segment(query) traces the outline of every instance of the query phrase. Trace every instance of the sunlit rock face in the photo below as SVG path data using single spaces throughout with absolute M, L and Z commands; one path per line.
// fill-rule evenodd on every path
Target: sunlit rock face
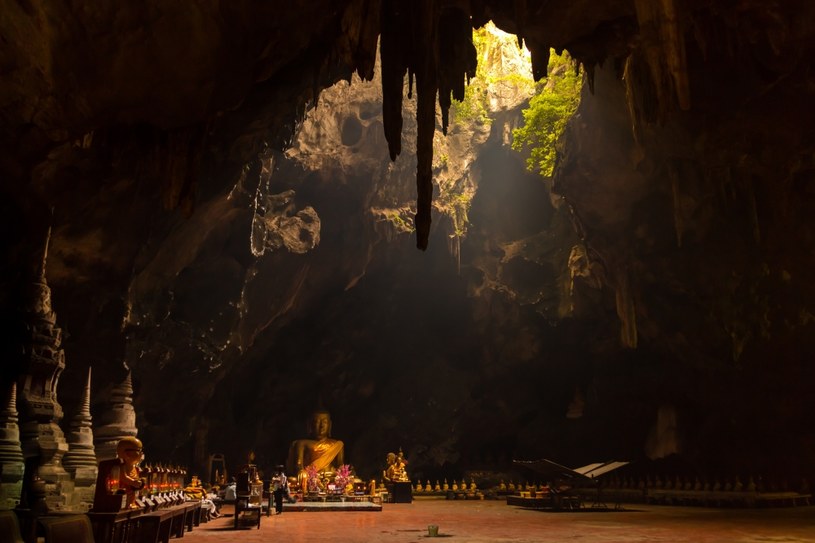
M 47 271 L 67 361 L 58 394 L 73 413 L 89 366 L 94 366 L 94 408 L 104 404 L 113 385 L 131 368 L 138 426 L 151 458 L 200 465 L 218 447 L 237 465 L 250 448 L 268 465 L 282 461 L 288 441 L 303 434 L 306 415 L 319 402 L 333 411 L 335 436 L 345 441 L 349 459 L 361 468 L 380 464 L 382 453 L 402 445 L 414 466 L 468 466 L 516 456 L 544 456 L 572 463 L 617 457 L 634 459 L 677 451 L 711 472 L 812 473 L 812 327 L 812 131 L 812 2 L 797 0 L 780 5 L 738 1 L 724 9 L 709 2 L 537 2 L 473 1 L 468 8 L 477 26 L 489 19 L 526 40 L 539 76 L 550 46 L 567 49 L 589 69 L 593 86 L 567 133 L 554 179 L 543 182 L 524 173 L 522 161 L 507 150 L 507 128 L 518 122 L 514 104 L 497 113 L 489 130 L 458 131 L 432 141 L 435 187 L 430 248 L 420 255 L 411 240 L 416 170 L 416 122 L 406 109 L 400 157 L 390 164 L 376 89 L 357 81 L 319 99 L 319 124 L 292 141 L 298 119 L 319 91 L 357 70 L 370 77 L 380 23 L 379 2 L 357 1 L 284 5 L 266 2 L 184 7 L 158 1 L 111 9 L 80 3 L 17 3 L 3 12 L 0 92 L 3 250 L 3 315 L 12 315 L 21 274 L 53 226 Z M 408 32 L 386 58 L 393 62 L 435 58 L 429 41 L 411 44 Z M 471 197 L 465 230 L 457 203 L 449 194 Z M 416 11 L 419 24 L 432 16 Z

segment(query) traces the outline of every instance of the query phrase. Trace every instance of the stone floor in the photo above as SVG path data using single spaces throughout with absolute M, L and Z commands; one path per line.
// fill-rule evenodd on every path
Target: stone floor
M 381 512 L 285 512 L 281 515 L 263 518 L 259 529 L 253 527 L 233 530 L 232 509 L 222 509 L 224 515 L 200 526 L 183 537 L 184 543 L 249 543 L 274 541 L 347 543 L 354 542 L 420 542 L 429 540 L 428 525 L 438 525 L 438 538 L 472 543 L 493 542 L 560 542 L 579 541 L 589 543 L 720 543 L 815 542 L 815 506 L 759 509 L 715 509 L 683 507 L 629 505 L 622 511 L 545 512 L 512 507 L 501 501 L 452 501 L 433 499 L 417 499 L 411 504 L 385 504 Z

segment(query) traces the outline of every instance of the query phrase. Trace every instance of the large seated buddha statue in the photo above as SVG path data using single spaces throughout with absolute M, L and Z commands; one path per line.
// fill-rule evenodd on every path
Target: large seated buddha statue
M 315 471 L 324 478 L 331 478 L 338 467 L 343 465 L 344 445 L 342 441 L 331 438 L 331 419 L 328 411 L 318 410 L 313 413 L 308 425 L 309 438 L 300 439 L 293 441 L 289 449 L 288 468 L 291 473 L 296 473 L 299 488 L 306 492 L 308 481 L 308 471 Z

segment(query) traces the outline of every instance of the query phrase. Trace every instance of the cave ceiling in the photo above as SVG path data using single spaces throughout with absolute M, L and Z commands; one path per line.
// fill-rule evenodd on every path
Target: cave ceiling
M 787 447 L 803 452 L 789 464 L 802 467 L 815 451 L 813 383 L 813 203 L 815 5 L 808 1 L 758 2 L 747 0 L 462 1 L 166 2 L 110 3 L 7 0 L 0 10 L 0 164 L 4 208 L 3 304 L 9 329 L 17 330 L 15 291 L 41 269 L 44 259 L 67 359 L 61 397 L 74 402 L 86 367 L 94 366 L 100 398 L 126 367 L 133 369 L 137 408 L 146 432 L 166 457 L 199 458 L 209 432 L 230 437 L 243 412 L 259 410 L 254 397 L 281 396 L 271 415 L 240 433 L 239 447 L 276 447 L 296 434 L 315 395 L 343 408 L 334 429 L 358 435 L 350 450 L 373 463 L 384 439 L 401 440 L 429 465 L 455 464 L 475 448 L 490 455 L 575 453 L 594 434 L 597 454 L 656 454 L 662 445 L 725 464 L 728 446 L 747 450 L 745 462 L 773 464 Z M 500 172 L 473 155 L 472 164 L 483 180 L 472 204 L 473 226 L 459 238 L 439 196 L 438 133 L 461 139 L 448 110 L 477 68 L 470 30 L 490 20 L 530 49 L 534 77 L 544 77 L 551 49 L 568 51 L 587 73 L 583 101 L 559 144 L 559 160 L 552 180 L 533 180 L 517 160 Z M 357 99 L 353 123 L 325 114 L 315 130 L 337 130 L 340 148 L 354 149 L 360 169 L 308 150 L 308 138 L 294 141 L 308 113 L 342 106 L 322 90 L 351 79 L 343 104 Z M 653 420 L 666 403 L 681 413 L 684 430 L 661 443 Z M 580 397 L 605 416 L 568 425 L 562 413 Z M 486 133 L 471 138 L 492 158 L 507 151 Z M 752 431 L 778 443 L 777 454 L 750 443 Z M 184 421 L 161 425 L 167 397 Z M 413 411 L 383 407 L 390 397 Z M 426 424 L 440 412 L 450 424 Z M 374 332 L 352 323 L 379 322 Z M 15 358 L 13 340 L 3 352 Z M 21 369 L 4 368 L 4 380 Z M 252 379 L 267 370 L 273 380 Z

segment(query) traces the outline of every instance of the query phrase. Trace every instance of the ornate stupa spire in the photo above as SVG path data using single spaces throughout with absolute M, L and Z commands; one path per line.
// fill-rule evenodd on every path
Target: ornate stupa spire
M 96 448 L 96 457 L 100 461 L 116 458 L 116 447 L 120 439 L 127 437 L 136 437 L 138 432 L 136 425 L 136 417 L 132 402 L 133 391 L 131 371 L 128 369 L 125 379 L 111 390 L 108 402 L 105 410 L 99 418 L 99 424 L 94 433 L 94 441 Z
M 0 413 L 0 509 L 12 509 L 20 499 L 24 469 L 24 459 L 21 446 L 18 422 L 18 413 L 16 407 L 16 383 L 12 382 L 10 389 L 6 406 Z
M 18 319 L 21 325 L 19 334 L 20 348 L 18 390 L 18 398 L 20 439 L 24 457 L 32 466 L 32 477 L 35 473 L 45 482 L 45 500 L 49 509 L 65 509 L 71 489 L 70 476 L 62 466 L 62 458 L 69 449 L 59 422 L 63 419 L 63 410 L 57 399 L 57 390 L 60 376 L 65 367 L 65 354 L 62 348 L 62 331 L 56 324 L 56 315 L 52 309 L 50 288 L 47 283 L 44 269 L 51 229 L 44 240 L 41 260 L 36 263 L 34 276 L 26 279 L 21 283 Z
M 87 380 L 78 413 L 72 418 L 67 438 L 69 449 L 63 459 L 63 466 L 73 476 L 75 488 L 72 498 L 75 509 L 86 510 L 92 506 L 98 469 L 96 455 L 94 449 L 94 444 L 90 406 L 91 382 L 91 371 L 89 367 Z

